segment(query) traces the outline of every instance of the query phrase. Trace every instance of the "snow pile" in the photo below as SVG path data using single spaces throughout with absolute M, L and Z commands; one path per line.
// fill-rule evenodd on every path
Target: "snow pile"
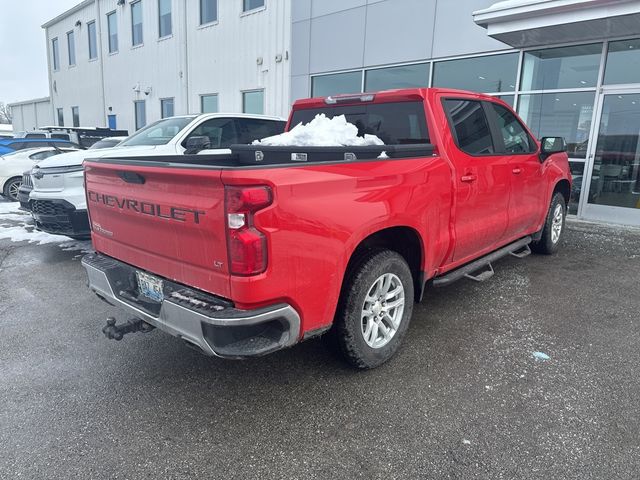
M 22 242 L 24 241 L 41 245 L 48 244 L 59 244 L 64 251 L 79 251 L 83 253 L 88 253 L 93 251 L 92 246 L 90 241 L 75 241 L 66 236 L 50 234 L 36 230 L 33 224 L 32 219 L 29 213 L 19 210 L 19 203 L 15 202 L 5 202 L 0 200 L 0 240 L 7 239 L 13 242 Z
M 355 146 L 384 145 L 383 141 L 375 135 L 366 134 L 362 137 L 358 136 L 358 128 L 347 121 L 344 115 L 328 118 L 323 114 L 319 114 L 307 124 L 300 123 L 288 132 L 254 141 L 252 145 L 273 146 Z

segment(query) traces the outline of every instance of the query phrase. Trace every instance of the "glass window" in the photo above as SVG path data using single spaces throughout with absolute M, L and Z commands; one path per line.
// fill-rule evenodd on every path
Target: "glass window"
M 238 143 L 238 136 L 234 119 L 226 118 L 215 118 L 204 122 L 194 129 L 192 133 L 185 139 L 182 145 L 185 147 L 189 138 L 196 136 L 205 136 L 210 139 L 210 149 L 227 148 L 232 145 Z
M 27 133 L 24 138 L 47 138 L 46 134 L 42 133 Z
M 314 119 L 317 114 L 324 114 L 329 118 L 345 114 L 347 121 L 357 126 L 359 136 L 369 134 L 378 136 L 387 145 L 406 144 L 418 144 L 429 143 L 430 139 L 425 117 L 423 102 L 400 102 L 398 103 L 366 104 L 316 108 L 298 110 L 293 113 L 291 124 L 295 126 L 300 123 L 307 123 Z
M 116 12 L 112 12 L 107 15 L 107 22 L 109 42 L 109 53 L 114 53 L 118 51 L 118 38 L 117 21 Z
M 633 40 L 628 40 L 613 42 L 609 43 L 606 64 L 604 80 L 604 84 L 615 84 L 640 83 L 640 38 Z
M 567 88 L 580 88 L 596 86 L 603 44 L 594 44 L 555 48 L 525 52 L 523 62 L 521 90 L 541 90 Z
M 80 126 L 79 113 L 79 107 L 77 106 L 73 106 L 72 108 L 71 106 L 72 114 L 73 127 L 78 127 Z
M 75 39 L 74 32 L 72 31 L 67 33 L 68 56 L 68 66 L 72 66 L 76 64 L 75 45 Z
M 194 120 L 195 116 L 188 116 L 174 117 L 160 120 L 151 124 L 132 135 L 122 142 L 119 146 L 155 145 L 165 145 L 190 123 Z
M 217 0 L 200 0 L 200 23 L 201 25 L 217 21 Z
M 573 214 L 577 214 L 579 199 L 581 194 L 585 165 L 585 161 L 578 160 L 578 161 L 569 161 L 570 170 L 572 175 L 572 183 L 568 208 L 568 213 Z
M 519 114 L 535 135 L 539 138 L 547 136 L 563 136 L 567 144 L 567 152 L 570 158 L 586 158 L 587 149 L 593 112 L 595 93 L 591 92 L 574 92 L 570 93 L 556 93 L 520 95 L 518 110 Z
M 419 87 L 427 87 L 429 81 L 430 65 L 427 63 L 423 64 L 409 65 L 386 68 L 369 70 L 365 72 L 365 92 L 371 92 L 392 89 Z
M 143 43 L 143 35 L 142 12 L 142 5 L 141 0 L 139 0 L 136 2 L 131 4 L 132 33 L 132 46 L 139 45 Z
M 515 90 L 518 59 L 518 52 L 509 54 L 486 56 L 439 62 L 434 63 L 433 86 L 460 89 L 481 92 L 502 92 Z
M 53 40 L 52 38 L 52 52 L 53 70 L 55 71 L 59 70 L 59 64 L 60 66 L 59 57 L 59 49 L 58 38 L 54 38 Z
M 161 99 L 161 118 L 165 118 L 174 116 L 174 98 L 164 98 L 166 99 Z
M 352 72 L 318 76 L 312 77 L 312 97 L 323 97 L 340 94 L 361 93 L 362 83 L 362 71 Z
M 172 8 L 171 4 L 172 0 L 158 0 L 159 22 L 159 37 L 163 37 L 168 36 L 172 34 Z
M 640 94 L 611 94 L 604 97 L 595 153 L 588 202 L 593 204 L 640 209 Z
M 201 113 L 214 113 L 218 112 L 218 94 L 212 94 L 210 95 L 201 95 Z
M 265 3 L 265 0 L 243 0 L 243 10 L 244 12 L 258 8 L 263 7 Z
M 145 100 L 140 100 L 138 101 L 134 101 L 135 117 L 135 127 L 137 131 L 146 125 L 146 104 Z
M 56 150 L 51 150 L 47 151 L 44 151 L 35 153 L 29 156 L 30 159 L 35 161 L 39 161 L 55 155 L 58 153 Z
M 515 96 L 513 95 L 495 95 L 495 98 L 498 98 L 502 100 L 513 108 L 515 107 Z
M 255 140 L 264 138 L 283 133 L 287 122 L 281 121 L 265 120 L 248 118 L 246 119 L 237 119 L 236 121 L 239 139 L 239 143 L 246 144 L 250 144 Z
M 504 150 L 500 149 L 500 152 L 516 154 L 521 153 L 533 153 L 537 148 L 535 142 L 531 139 L 523 126 L 513 113 L 504 107 L 500 105 L 491 102 L 490 104 L 496 114 L 495 119 L 503 141 Z
M 63 108 L 57 108 L 57 122 L 58 126 L 64 126 L 64 119 Z
M 449 119 L 458 147 L 463 151 L 471 155 L 482 155 L 493 154 L 495 151 L 487 119 L 481 103 L 482 102 L 458 99 L 446 99 L 442 101 Z
M 264 91 L 262 90 L 255 91 L 243 92 L 243 112 L 251 114 L 264 114 Z
M 89 53 L 89 59 L 97 59 L 97 42 L 96 27 L 95 20 L 87 24 L 88 43 Z

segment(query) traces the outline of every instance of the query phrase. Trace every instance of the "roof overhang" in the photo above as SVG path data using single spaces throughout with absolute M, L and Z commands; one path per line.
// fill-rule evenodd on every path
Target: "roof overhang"
M 43 24 L 40 28 L 46 29 L 51 26 L 57 23 L 73 14 L 78 12 L 87 6 L 95 3 L 95 0 L 84 0 L 82 2 L 67 10 L 61 14 Z
M 515 48 L 553 44 L 599 40 L 608 38 L 640 35 L 640 0 L 506 0 L 494 4 L 489 8 L 473 12 L 473 18 L 475 23 L 487 29 L 488 35 Z

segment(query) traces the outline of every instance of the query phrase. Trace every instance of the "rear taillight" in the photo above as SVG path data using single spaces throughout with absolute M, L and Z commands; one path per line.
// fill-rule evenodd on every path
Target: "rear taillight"
M 230 273 L 236 275 L 253 275 L 265 272 L 267 265 L 267 243 L 266 236 L 254 226 L 254 213 L 270 205 L 273 201 L 272 190 L 267 186 L 225 186 L 225 206 L 227 222 L 227 238 Z

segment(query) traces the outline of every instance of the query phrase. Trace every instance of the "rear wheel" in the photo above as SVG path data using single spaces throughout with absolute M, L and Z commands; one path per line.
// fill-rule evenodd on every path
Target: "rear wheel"
M 557 251 L 565 229 L 566 207 L 565 200 L 562 194 L 558 192 L 553 196 L 545 222 L 540 239 L 531 243 L 531 248 L 535 253 L 549 254 L 553 254 Z
M 18 192 L 21 182 L 21 177 L 16 177 L 8 180 L 5 184 L 2 192 L 5 197 L 12 201 L 18 201 Z
M 375 368 L 385 362 L 395 354 L 408 328 L 412 313 L 414 296 L 412 275 L 408 265 L 402 256 L 395 252 L 387 250 L 376 250 L 361 259 L 348 275 L 339 303 L 332 334 L 342 355 L 353 366 L 363 369 Z

